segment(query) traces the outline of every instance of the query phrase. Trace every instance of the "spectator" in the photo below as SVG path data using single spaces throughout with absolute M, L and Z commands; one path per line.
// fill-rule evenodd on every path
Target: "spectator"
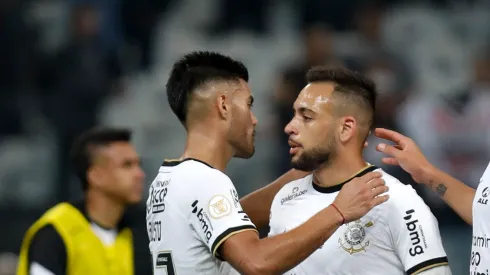
M 54 128 L 58 139 L 58 159 L 59 163 L 57 200 L 64 200 L 68 198 L 70 192 L 68 188 L 71 176 L 68 164 L 68 157 L 69 149 L 75 137 L 85 130 L 91 128 L 97 124 L 97 116 L 99 105 L 112 93 L 120 92 L 121 88 L 119 63 L 116 57 L 103 46 L 99 39 L 100 23 L 100 13 L 95 7 L 88 4 L 78 4 L 72 10 L 72 29 L 71 38 L 69 42 L 49 64 L 52 64 L 50 72 L 51 86 L 44 104 L 46 116 Z

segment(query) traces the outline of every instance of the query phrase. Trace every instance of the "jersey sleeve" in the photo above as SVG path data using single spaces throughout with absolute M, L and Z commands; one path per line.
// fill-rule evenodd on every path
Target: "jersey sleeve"
M 203 182 L 201 179 L 202 184 L 194 191 L 193 199 L 190 205 L 190 222 L 193 228 L 201 240 L 206 244 L 213 255 L 219 258 L 217 251 L 220 245 L 228 238 L 238 233 L 249 230 L 257 231 L 255 226 L 243 210 L 240 204 L 238 194 L 231 180 L 226 175 L 215 173 Z
M 269 223 L 269 228 L 270 228 L 268 236 L 273 236 L 278 234 L 283 233 L 283 231 L 280 222 L 280 211 L 281 213 L 280 203 L 278 200 L 279 195 L 280 196 L 281 192 L 279 192 L 275 197 L 271 205 Z
M 401 189 L 392 196 L 392 207 L 389 207 L 391 213 L 387 215 L 394 248 L 404 267 L 408 275 L 414 274 L 418 274 L 423 271 L 431 269 L 438 266 L 448 265 L 448 261 L 446 253 L 443 247 L 437 220 L 428 207 L 410 186 L 401 186 L 396 189 Z
M 55 275 L 62 275 L 66 274 L 66 261 L 67 263 L 66 249 L 63 240 L 53 226 L 47 225 L 38 231 L 34 236 L 30 246 L 28 255 L 30 270 L 30 274 L 39 274 L 41 270 L 48 271 Z M 49 251 L 49 253 L 45 252 Z

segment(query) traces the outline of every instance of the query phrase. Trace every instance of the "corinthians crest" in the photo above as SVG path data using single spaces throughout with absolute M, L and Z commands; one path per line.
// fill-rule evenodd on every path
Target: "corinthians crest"
M 366 228 L 373 226 L 373 222 L 369 221 L 363 225 L 361 220 L 357 220 L 348 224 L 343 234 L 338 241 L 341 247 L 347 252 L 352 255 L 352 254 L 357 253 L 362 251 L 366 251 L 366 247 L 370 244 L 369 240 L 366 240 Z

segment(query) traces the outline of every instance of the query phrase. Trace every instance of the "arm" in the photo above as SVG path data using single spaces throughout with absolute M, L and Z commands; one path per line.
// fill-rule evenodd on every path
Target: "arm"
M 311 218 L 301 226 L 289 232 L 260 240 L 257 234 L 250 232 L 241 233 L 229 238 L 220 248 L 220 255 L 236 269 L 242 273 L 249 274 L 277 274 L 286 272 L 304 260 L 321 246 L 342 224 L 342 216 L 332 207 L 328 207 Z
M 47 226 L 38 231 L 34 237 L 29 248 L 29 275 L 62 275 L 66 274 L 66 249 L 63 241 L 53 226 L 47 224 Z
M 366 214 L 371 208 L 387 200 L 386 196 L 377 196 L 384 193 L 387 189 L 382 180 L 378 178 L 379 173 L 370 173 L 360 178 L 357 178 L 345 185 L 334 202 L 335 207 L 331 205 L 318 213 L 300 226 L 288 232 L 264 239 L 259 239 L 257 234 L 250 231 L 232 235 L 224 240 L 222 245 L 218 245 L 219 254 L 237 270 L 243 274 L 279 274 L 288 271 L 305 259 L 319 248 L 344 222 L 355 220 Z
M 425 172 L 427 176 L 423 177 L 427 179 L 422 183 L 426 184 L 444 200 L 465 222 L 471 225 L 472 223 L 472 205 L 475 195 L 475 190 L 440 170 L 434 167 Z
M 394 142 L 395 146 L 384 144 L 378 144 L 377 150 L 390 156 L 382 159 L 383 162 L 390 165 L 398 165 L 411 175 L 416 182 L 428 185 L 433 190 L 468 224 L 472 224 L 472 204 L 475 194 L 475 190 L 456 179 L 436 168 L 428 161 L 413 140 L 396 132 L 390 130 L 377 128 L 375 131 L 376 136 L 383 139 Z
M 437 220 L 428 207 L 411 186 L 397 183 L 397 186 L 393 186 L 392 191 L 393 199 L 387 208 L 387 214 L 383 216 L 388 227 L 388 231 L 396 253 L 398 257 L 401 261 L 408 275 L 417 274 L 422 271 L 430 270 L 442 266 L 448 266 L 448 259 L 442 243 Z
M 268 185 L 260 189 L 255 191 L 244 197 L 240 201 L 240 203 L 244 211 L 245 211 L 257 228 L 262 228 L 267 226 L 269 222 L 269 216 L 272 203 L 275 196 L 283 186 L 290 182 L 306 176 L 309 173 L 307 172 L 292 169 Z

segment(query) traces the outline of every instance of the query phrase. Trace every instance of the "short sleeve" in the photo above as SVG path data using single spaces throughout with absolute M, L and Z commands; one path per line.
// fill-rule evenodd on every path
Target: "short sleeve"
M 268 236 L 274 236 L 276 235 L 285 232 L 282 229 L 280 221 L 280 214 L 281 210 L 279 201 L 278 200 L 278 193 L 275 197 L 271 205 L 269 222 L 269 226 L 270 230 Z
M 243 210 L 240 204 L 238 194 L 230 179 L 222 173 L 216 170 L 205 182 L 193 191 L 193 200 L 190 206 L 190 221 L 192 226 L 200 238 L 208 247 L 214 256 L 218 257 L 217 252 L 220 245 L 227 239 L 235 234 L 249 230 L 257 231 L 255 226 Z
M 448 265 L 448 261 L 446 253 L 443 247 L 437 220 L 428 207 L 410 186 L 403 186 L 392 197 L 392 207 L 389 208 L 391 212 L 388 219 L 389 228 L 392 235 L 392 239 L 396 252 L 402 263 L 408 275 L 415 274 L 439 266 Z
M 28 257 L 30 266 L 35 263 L 45 269 L 56 275 L 61 275 L 66 273 L 67 259 L 65 246 L 61 237 L 52 225 L 47 225 L 38 231 L 33 238 L 33 239 L 29 248 L 29 252 Z M 49 254 L 45 252 L 49 250 Z

